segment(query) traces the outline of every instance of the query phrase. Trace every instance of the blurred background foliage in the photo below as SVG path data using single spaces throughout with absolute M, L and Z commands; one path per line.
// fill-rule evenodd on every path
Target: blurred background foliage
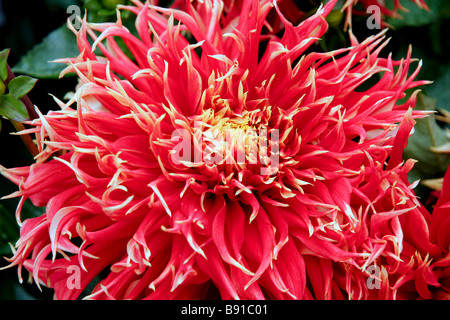
M 433 80 L 434 83 L 423 88 L 416 107 L 425 110 L 437 110 L 436 114 L 424 119 L 417 120 L 415 131 L 405 151 L 405 158 L 413 158 L 419 160 L 409 177 L 411 181 L 441 178 L 450 163 L 450 154 L 438 150 L 449 143 L 450 97 L 450 40 L 448 33 L 450 26 L 450 0 L 427 0 L 430 11 L 421 10 L 410 0 L 401 0 L 402 5 L 409 11 L 400 12 L 401 19 L 385 18 L 390 27 L 386 35 L 392 39 L 382 53 L 386 58 L 390 52 L 395 60 L 406 56 L 409 45 L 413 48 L 413 57 L 423 61 L 423 67 L 417 79 Z M 88 21 L 99 22 L 114 21 L 116 16 L 115 8 L 117 4 L 128 4 L 128 0 L 46 0 L 22 2 L 18 1 L 0 0 L 0 49 L 11 48 L 8 62 L 16 75 L 28 75 L 39 79 L 34 88 L 28 95 L 31 100 L 44 114 L 58 107 L 49 93 L 61 99 L 69 91 L 73 90 L 77 82 L 75 77 L 69 75 L 61 79 L 57 78 L 64 65 L 47 62 L 58 58 L 73 57 L 78 54 L 75 37 L 65 25 L 71 13 L 66 10 L 71 5 L 80 6 L 83 16 L 86 8 L 88 15 Z M 0 271 L 0 299 L 51 299 L 53 295 L 51 290 L 44 288 L 41 293 L 35 284 L 29 284 L 27 271 L 23 272 L 24 282 L 21 286 L 18 281 L 16 267 Z M 16 129 L 3 118 L 0 136 L 0 164 L 7 168 L 29 165 L 33 160 L 19 137 L 10 134 Z M 0 201 L 0 257 L 11 257 L 11 244 L 15 244 L 19 236 L 19 229 L 14 216 L 18 199 L 8 199 Z M 339 10 L 335 10 L 328 18 L 330 28 L 314 50 L 328 50 L 349 46 L 349 39 L 344 29 L 345 15 Z M 380 31 L 367 28 L 367 16 L 353 16 L 352 31 L 359 40 Z M 422 202 L 432 211 L 432 189 L 420 183 L 416 191 Z M 27 201 L 22 211 L 22 220 L 42 214 L 46 208 L 37 208 Z M 16 186 L 0 176 L 0 197 L 16 191 Z M 315 0 L 298 0 L 298 7 L 303 10 L 315 11 L 321 1 Z M 124 24 L 132 29 L 133 19 L 129 14 L 123 14 Z M 8 264 L 5 259 L 0 258 L 0 268 Z M 389 6 L 393 7 L 393 0 L 386 0 Z M 161 1 L 160 3 L 167 6 L 171 1 Z

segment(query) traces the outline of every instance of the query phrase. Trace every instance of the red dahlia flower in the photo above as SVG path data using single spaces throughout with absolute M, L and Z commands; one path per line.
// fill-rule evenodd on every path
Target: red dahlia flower
M 421 298 L 428 299 L 432 298 L 450 300 L 450 232 L 450 170 L 447 170 L 444 180 L 443 187 L 438 201 L 429 220 L 429 224 L 428 231 L 430 240 L 433 244 L 434 249 L 427 252 L 422 251 L 415 252 L 415 256 L 405 261 L 407 265 L 402 273 L 403 275 L 396 284 L 396 287 L 400 287 L 406 298 L 420 296 Z M 409 285 L 402 285 L 407 282 Z
M 401 256 L 401 261 L 395 265 L 388 262 L 388 268 L 392 270 L 389 278 L 383 278 L 381 287 L 392 287 L 393 298 L 400 299 L 441 299 L 446 300 L 450 299 L 450 236 L 449 232 L 450 220 L 450 170 L 448 170 L 445 180 L 441 195 L 433 211 L 431 216 L 423 209 L 423 217 L 414 221 L 413 219 L 403 227 L 411 230 L 405 243 Z M 424 245 L 416 246 L 410 244 L 414 243 L 418 243 L 425 240 Z
M 439 252 L 427 235 L 427 215 L 416 198 L 406 176 L 415 161 L 402 162 L 402 153 L 419 112 L 413 111 L 417 92 L 400 105 L 405 90 L 426 83 L 414 80 L 420 66 L 409 75 L 410 54 L 400 62 L 378 56 L 386 43 L 383 32 L 360 43 L 352 35 L 351 47 L 324 53 L 314 52 L 314 44 L 327 30 L 326 16 L 337 3 L 332 0 L 296 27 L 283 16 L 276 2 L 247 0 L 237 7 L 225 9 L 224 2 L 207 0 L 200 2 L 187 1 L 183 10 L 167 9 L 134 1 L 135 5 L 121 7 L 136 14 L 136 36 L 120 23 L 88 24 L 85 20 L 77 35 L 80 56 L 65 61 L 71 64 L 63 73 L 76 72 L 81 82 L 69 103 L 57 101 L 62 110 L 50 112 L 29 123 L 34 127 L 23 133 L 35 133 L 40 153 L 32 166 L 0 170 L 21 188 L 11 196 L 21 197 L 16 217 L 20 223 L 20 208 L 26 198 L 47 210 L 42 216 L 25 220 L 10 265 L 28 269 L 37 283 L 54 288 L 57 299 L 76 299 L 99 274 L 105 275 L 87 298 L 98 299 L 176 299 L 218 297 L 225 299 L 338 299 L 393 298 L 402 287 L 402 253 Z M 281 39 L 269 32 L 266 18 L 269 13 L 277 14 L 285 29 Z M 361 89 L 367 80 L 379 76 L 379 81 L 369 88 Z M 121 38 L 131 54 L 124 54 L 116 39 Z M 379 289 L 366 285 L 372 280 L 381 284 Z M 420 265 L 429 265 L 424 254 Z

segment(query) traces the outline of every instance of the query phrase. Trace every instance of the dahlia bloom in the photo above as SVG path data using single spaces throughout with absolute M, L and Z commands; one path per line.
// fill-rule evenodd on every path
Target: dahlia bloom
M 393 288 L 398 290 L 397 299 L 435 299 L 450 300 L 450 235 L 449 231 L 450 227 L 450 170 L 447 170 L 440 196 L 431 215 L 424 214 L 427 223 L 420 223 L 415 227 L 422 230 L 427 234 L 431 245 L 425 250 L 407 246 L 402 254 L 403 261 L 396 273 L 396 280 L 393 284 Z M 419 240 L 418 236 L 412 234 L 411 236 L 415 237 Z
M 411 52 L 401 61 L 380 57 L 380 52 L 387 43 L 383 32 L 360 42 L 351 35 L 351 47 L 323 53 L 314 52 L 314 44 L 328 30 L 325 18 L 338 1 L 332 0 L 296 27 L 283 15 L 276 1 L 246 0 L 230 8 L 230 2 L 206 0 L 168 9 L 133 0 L 135 5 L 120 7 L 136 14 L 136 36 L 122 25 L 120 18 L 116 23 L 90 24 L 85 21 L 76 33 L 80 56 L 60 61 L 70 64 L 62 74 L 75 71 L 80 80 L 75 94 L 66 104 L 55 98 L 61 109 L 36 118 L 24 134 L 34 134 L 40 152 L 32 166 L 8 169 L 1 167 L 1 173 L 20 187 L 11 197 L 21 197 L 16 214 L 22 230 L 9 266 L 17 266 L 20 278 L 24 266 L 37 284 L 53 288 L 57 299 L 77 299 L 80 295 L 93 299 L 199 299 L 215 297 L 225 299 L 343 299 L 396 298 L 413 277 L 423 277 L 421 270 L 428 270 L 430 258 L 448 251 L 448 232 L 437 226 L 431 242 L 428 226 L 430 217 L 416 198 L 406 177 L 415 161 L 402 162 L 402 153 L 417 117 L 425 115 L 413 110 L 417 91 L 405 103 L 398 103 L 406 90 L 427 83 L 414 80 L 421 66 L 410 72 Z M 20 221 L 20 209 L 26 199 L 47 210 L 42 216 Z M 285 29 L 281 37 L 274 35 L 267 21 L 268 14 L 275 14 Z M 379 76 L 379 81 L 369 88 L 361 89 L 366 80 Z M 69 282 L 73 270 L 79 270 L 79 285 Z M 119 37 L 129 49 L 127 56 L 116 43 Z M 380 281 L 380 289 L 368 288 L 368 280 Z M 89 283 L 99 280 L 92 292 L 82 292 Z M 445 257 L 437 268 L 447 275 Z M 405 267 L 405 257 L 418 257 Z M 380 271 L 374 280 L 373 267 Z M 437 284 L 439 277 L 425 283 Z

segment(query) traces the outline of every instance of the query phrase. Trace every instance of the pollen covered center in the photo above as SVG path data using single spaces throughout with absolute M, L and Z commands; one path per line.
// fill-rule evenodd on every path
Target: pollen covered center
M 176 165 L 182 165 L 189 168 L 212 170 L 221 174 L 225 177 L 234 176 L 234 173 L 239 173 L 243 171 L 248 171 L 253 174 L 268 176 L 275 175 L 279 169 L 279 130 L 270 126 L 271 107 L 266 107 L 262 110 L 258 109 L 251 111 L 245 111 L 240 114 L 230 112 L 230 108 L 223 108 L 218 111 L 211 109 L 205 109 L 202 114 L 193 118 L 189 125 L 189 130 L 185 126 L 172 135 L 172 141 L 176 143 L 170 151 L 172 162 Z
M 270 113 L 270 109 L 253 111 L 230 115 L 215 113 L 212 109 L 204 110 L 200 121 L 194 121 L 194 130 L 193 134 L 194 140 L 195 163 L 201 163 L 208 166 L 215 166 L 226 171 L 227 176 L 234 171 L 251 170 L 259 170 L 261 174 L 267 174 L 271 175 L 276 173 L 278 169 L 279 159 L 279 134 L 278 129 L 270 128 L 267 117 Z

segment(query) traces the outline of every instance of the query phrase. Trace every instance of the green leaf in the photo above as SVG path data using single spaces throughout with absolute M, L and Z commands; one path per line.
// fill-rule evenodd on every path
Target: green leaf
M 0 115 L 1 115 L 11 120 L 22 122 L 29 119 L 28 113 L 26 107 L 22 102 L 11 95 L 9 94 L 0 96 Z
M 34 86 L 37 80 L 37 79 L 26 76 L 17 76 L 10 81 L 8 85 L 9 92 L 11 95 L 17 99 L 22 99 Z
M 14 66 L 12 70 L 17 73 L 25 74 L 34 77 L 44 79 L 57 79 L 60 73 L 66 66 L 65 64 L 55 63 L 50 63 L 49 61 L 62 58 L 75 57 L 79 54 L 79 52 L 75 35 L 68 29 L 66 25 L 63 25 L 49 34 L 42 42 L 33 48 Z
M 438 178 L 443 176 L 450 163 L 450 154 L 436 153 L 431 151 L 431 147 L 438 147 L 448 143 L 448 138 L 445 131 L 437 124 L 434 113 L 425 118 L 416 120 L 415 130 L 413 135 L 409 138 L 407 147 L 405 149 L 403 158 L 408 159 L 410 158 L 419 160 L 409 174 L 410 183 L 420 178 L 422 180 L 427 179 Z M 435 99 L 430 98 L 420 93 L 417 98 L 416 108 L 414 109 L 433 111 L 435 110 L 436 103 Z
M 439 15 L 443 18 L 447 19 L 450 18 L 450 2 L 448 1 L 443 1 L 439 9 Z
M 11 254 L 11 249 L 9 243 L 15 243 L 19 236 L 19 228 L 16 221 L 14 217 L 14 213 L 9 212 L 0 202 L 0 256 L 6 256 Z
M 440 67 L 441 73 L 439 77 L 435 78 L 434 83 L 430 85 L 426 88 L 427 95 L 431 97 L 436 99 L 437 103 L 437 109 L 444 109 L 450 112 L 450 91 L 447 89 L 450 88 L 450 65 Z
M 100 0 L 82 0 L 83 4 L 84 7 L 89 11 L 96 11 L 101 9 L 102 7 L 102 6 L 99 1 Z
M 126 2 L 126 0 L 102 0 L 102 5 L 107 9 L 111 10 L 115 10 L 118 5 L 124 5 Z
M 0 52 L 0 80 L 4 82 L 5 81 L 6 81 L 8 75 L 7 62 L 8 57 L 10 50 L 11 49 L 6 49 L 1 51 Z
M 387 23 L 392 26 L 396 29 L 404 27 L 418 27 L 431 24 L 438 19 L 441 2 L 440 0 L 427 1 L 430 10 L 426 10 L 421 8 L 413 1 L 401 1 L 401 5 L 406 9 L 406 11 L 398 10 L 399 17 L 387 17 L 386 20 Z M 392 0 L 387 3 L 388 8 L 393 8 Z
M 79 2 L 75 0 L 45 0 L 45 5 L 51 10 L 64 9 L 64 10 L 71 5 L 79 5 Z
M 6 87 L 3 81 L 0 80 L 0 95 L 3 95 L 5 92 Z

